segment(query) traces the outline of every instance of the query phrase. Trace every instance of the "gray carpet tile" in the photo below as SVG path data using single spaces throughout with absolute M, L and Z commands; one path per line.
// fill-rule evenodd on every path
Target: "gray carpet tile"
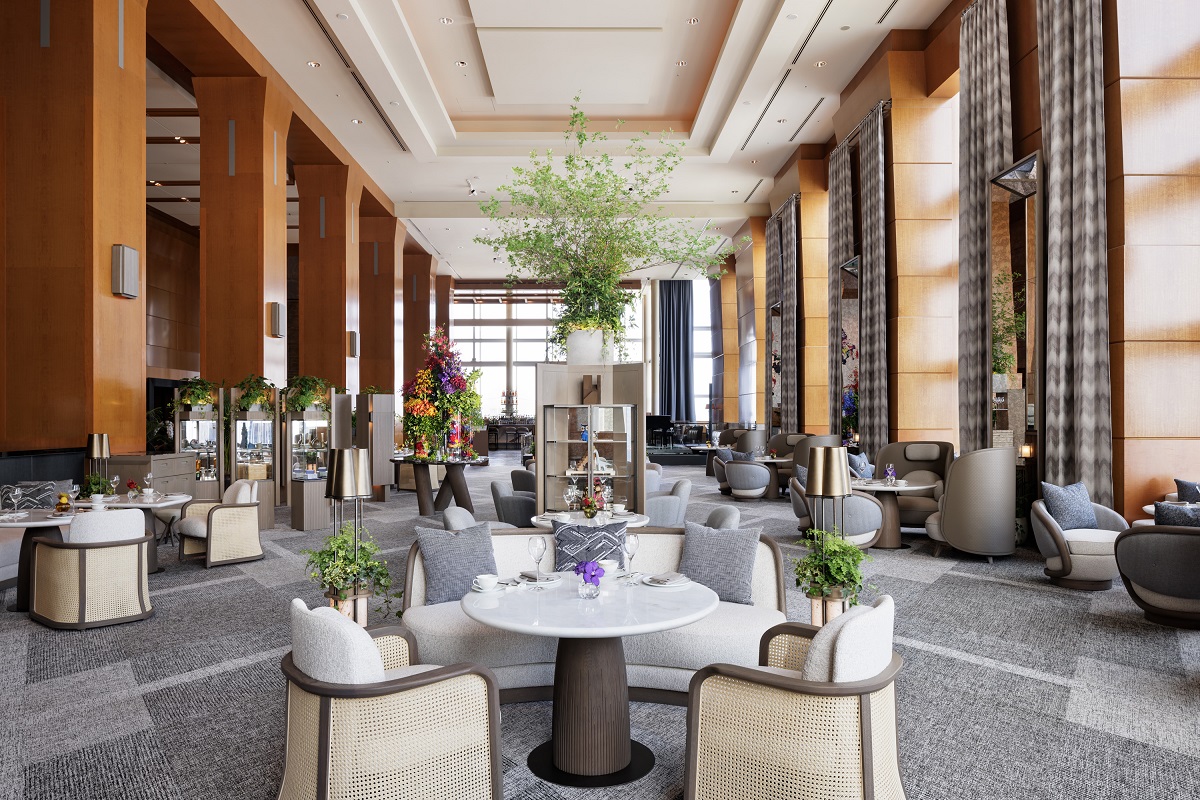
M 1102 593 L 1080 593 L 1049 585 L 1036 552 L 1028 547 L 994 563 L 952 552 L 933 560 L 928 540 L 917 531 L 903 533 L 911 549 L 870 552 L 864 602 L 886 592 L 897 601 L 896 649 L 906 660 L 897 682 L 902 773 L 909 798 L 929 798 L 1200 798 L 1200 634 L 1148 624 L 1120 586 Z M 275 529 L 264 532 L 265 560 L 207 570 L 199 563 L 180 564 L 171 545 L 158 550 L 164 572 L 149 578 L 156 613 L 150 620 L 84 632 L 50 631 L 15 613 L 0 613 L 0 674 L 16 678 L 0 682 L 0 758 L 0 800 L 145 798 L 179 800 L 272 800 L 281 777 L 284 735 L 284 683 L 278 662 L 291 641 L 286 606 L 296 596 L 313 606 L 324 600 L 305 574 L 303 550 L 319 547 L 328 531 L 292 531 L 287 508 L 280 508 Z M 685 715 L 683 708 L 636 703 L 631 706 L 632 735 L 656 752 L 655 770 L 633 785 L 605 790 L 573 790 L 541 782 L 525 766 L 528 752 L 550 736 L 550 703 L 504 706 L 502 728 L 506 798 L 524 800 L 639 798 L 677 800 L 682 797 Z M 365 506 L 365 522 L 400 584 L 417 525 L 440 526 L 440 516 L 419 518 L 411 491 Z M 745 527 L 762 527 L 789 559 L 805 552 L 787 499 L 736 502 Z M 496 454 L 491 466 L 466 471 L 477 519 L 495 519 L 489 481 L 506 480 L 519 459 L 513 452 Z M 731 503 L 696 466 L 667 466 L 664 484 L 686 477 L 694 482 L 686 518 L 702 523 L 714 507 Z M 810 605 L 787 575 L 788 617 L 807 623 Z

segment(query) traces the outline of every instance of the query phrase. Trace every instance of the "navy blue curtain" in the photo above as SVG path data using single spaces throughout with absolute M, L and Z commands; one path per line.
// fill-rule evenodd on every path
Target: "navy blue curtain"
M 673 421 L 691 421 L 695 419 L 693 382 L 693 344 L 692 339 L 693 317 L 693 289 L 691 281 L 664 281 L 659 285 L 660 370 L 661 414 L 669 416 Z

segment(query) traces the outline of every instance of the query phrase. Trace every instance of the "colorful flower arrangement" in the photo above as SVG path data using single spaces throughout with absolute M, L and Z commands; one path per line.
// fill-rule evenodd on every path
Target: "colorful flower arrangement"
M 402 387 L 404 416 L 403 423 L 406 440 L 413 444 L 415 456 L 428 456 L 441 449 L 448 435 L 452 433 L 461 445 L 461 425 L 479 424 L 480 419 L 481 399 L 476 388 L 480 373 L 479 369 L 464 374 L 460 356 L 444 331 L 439 327 L 434 333 L 426 336 L 425 347 L 427 355 L 424 366 L 413 379 Z

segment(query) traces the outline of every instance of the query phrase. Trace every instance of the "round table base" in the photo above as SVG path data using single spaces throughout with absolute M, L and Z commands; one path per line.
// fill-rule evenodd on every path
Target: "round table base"
M 579 775 L 560 770 L 554 763 L 554 742 L 550 740 L 540 745 L 531 752 L 527 760 L 528 767 L 534 775 L 548 782 L 569 787 L 590 788 L 616 786 L 632 782 L 645 776 L 652 770 L 655 760 L 653 752 L 646 746 L 634 740 L 630 741 L 631 759 L 629 765 L 623 769 L 610 773 L 598 775 Z
M 872 545 L 870 549 L 897 550 L 910 549 L 911 545 L 902 542 L 897 545 L 885 546 L 878 543 Z

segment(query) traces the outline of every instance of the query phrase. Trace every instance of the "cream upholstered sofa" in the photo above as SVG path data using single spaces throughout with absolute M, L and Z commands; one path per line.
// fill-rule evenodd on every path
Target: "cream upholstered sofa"
M 689 682 L 695 671 L 717 660 L 750 667 L 756 665 L 759 639 L 768 629 L 786 620 L 781 551 L 774 542 L 764 537 L 759 542 L 753 577 L 752 606 L 721 602 L 716 611 L 697 623 L 670 630 L 624 638 L 631 699 L 685 704 Z M 409 552 L 404 601 L 404 623 L 414 635 L 424 661 L 449 664 L 472 660 L 493 670 L 505 703 L 551 698 L 558 640 L 494 629 L 468 618 L 457 601 L 425 606 L 425 574 L 420 550 L 415 543 Z M 529 535 L 545 535 L 548 546 L 540 568 L 554 570 L 554 535 L 538 529 L 492 531 L 497 572 L 507 577 L 531 568 L 527 547 Z M 638 572 L 655 573 L 678 569 L 684 537 L 681 529 L 639 528 L 640 544 L 634 564 Z

